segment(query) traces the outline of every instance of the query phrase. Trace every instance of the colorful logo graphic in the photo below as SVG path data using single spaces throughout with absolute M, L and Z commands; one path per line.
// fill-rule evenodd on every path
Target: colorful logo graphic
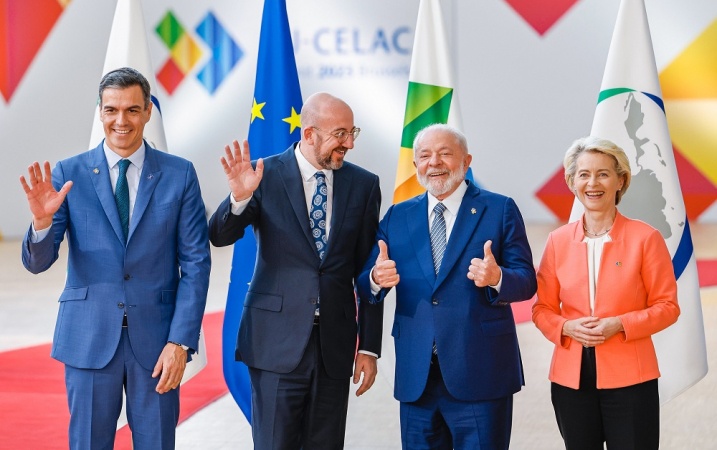
M 203 58 L 205 53 L 197 42 L 182 25 L 170 10 L 155 28 L 157 33 L 170 52 L 170 56 L 157 74 L 157 79 L 170 96 L 183 81 L 195 68 Z M 209 12 L 195 30 L 196 34 L 205 44 L 208 50 L 209 58 L 196 75 L 197 79 L 210 94 L 214 93 L 243 56 L 243 52 L 237 44 L 219 22 L 213 13 Z
M 52 29 L 64 10 L 71 0 L 1 0 L 0 5 L 0 91 L 7 102 L 9 102 L 27 70 Z
M 694 221 L 717 200 L 717 154 L 714 150 L 717 146 L 717 65 L 717 19 L 710 26 L 661 72 L 660 79 L 669 129 L 679 178 L 688 218 Z M 570 215 L 574 197 L 565 184 L 562 166 L 535 194 L 561 221 L 567 221 Z
M 579 0 L 505 0 L 541 37 Z

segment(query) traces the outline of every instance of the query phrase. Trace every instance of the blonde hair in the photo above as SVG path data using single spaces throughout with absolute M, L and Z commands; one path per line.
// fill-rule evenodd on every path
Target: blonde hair
M 629 187 L 631 179 L 631 170 L 628 158 L 623 149 L 612 142 L 608 140 L 592 136 L 588 136 L 576 140 L 566 152 L 563 163 L 565 171 L 565 181 L 570 189 L 574 190 L 574 178 L 577 168 L 577 159 L 584 153 L 588 152 L 604 154 L 612 157 L 615 162 L 615 169 L 618 176 L 624 180 L 622 188 L 616 193 L 615 204 L 618 205 L 622 197 Z

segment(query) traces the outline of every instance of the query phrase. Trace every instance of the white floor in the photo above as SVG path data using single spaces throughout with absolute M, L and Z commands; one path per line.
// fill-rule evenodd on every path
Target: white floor
M 20 241 L 0 241 L 0 351 L 51 342 L 57 308 L 57 299 L 64 283 L 66 263 L 62 259 L 46 273 L 35 276 L 25 271 L 20 262 Z M 547 375 L 552 346 L 530 322 L 517 326 L 527 384 L 515 398 L 511 449 L 549 450 L 562 448 L 550 401 Z M 359 399 L 351 393 L 346 436 L 346 450 L 400 449 L 398 404 L 392 397 L 392 375 L 385 367 L 392 357 L 393 344 L 388 332 L 384 336 L 384 358 L 379 365 L 380 373 L 373 388 Z M 701 382 L 661 409 L 661 449 L 675 449 L 704 450 L 717 448 L 717 375 L 712 371 Z M 251 429 L 231 397 L 227 395 L 182 423 L 177 430 L 177 449 L 252 449 Z M 207 312 L 224 309 L 231 258 L 231 249 L 213 249 L 213 267 Z M 702 298 L 710 367 L 717 367 L 717 288 L 702 289 Z M 716 228 L 696 225 L 693 230 L 697 256 L 701 258 L 717 258 L 717 245 L 714 238 Z M 536 260 L 540 253 L 549 227 L 529 227 L 529 235 Z M 394 312 L 389 308 L 385 314 L 390 320 Z

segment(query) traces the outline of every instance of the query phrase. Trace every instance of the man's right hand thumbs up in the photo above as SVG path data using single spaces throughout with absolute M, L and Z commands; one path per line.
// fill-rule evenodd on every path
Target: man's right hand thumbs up
M 397 272 L 395 262 L 389 259 L 388 250 L 386 243 L 380 239 L 378 242 L 379 249 L 379 253 L 372 273 L 373 281 L 382 288 L 388 288 L 396 286 L 399 283 L 400 277 Z

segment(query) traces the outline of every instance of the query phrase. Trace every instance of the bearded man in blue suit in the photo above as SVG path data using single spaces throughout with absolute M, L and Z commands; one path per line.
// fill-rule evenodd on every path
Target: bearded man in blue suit
M 391 207 L 380 222 L 376 245 L 359 279 L 358 288 L 361 302 L 380 303 L 391 288 L 396 287 L 396 311 L 392 332 L 396 350 L 395 396 L 400 402 L 403 449 L 508 449 L 512 417 L 512 396 L 525 384 L 511 304 L 531 298 L 537 290 L 536 277 L 521 215 L 512 199 L 479 188 L 463 179 L 472 160 L 463 134 L 450 126 L 439 124 L 421 129 L 414 141 L 414 159 L 418 181 L 428 192 Z
M 100 113 L 106 139 L 94 149 L 59 162 L 50 176 L 50 162 L 44 162 L 44 173 L 37 161 L 28 168 L 28 179 L 21 178 L 34 220 L 24 239 L 22 257 L 24 265 L 32 274 L 47 270 L 57 259 L 60 245 L 66 237 L 69 252 L 66 286 L 62 293 L 51 356 L 64 363 L 70 416 L 69 436 L 71 449 L 113 449 L 117 420 L 121 411 L 123 387 L 127 398 L 127 415 L 135 449 L 173 449 L 179 413 L 179 386 L 189 356 L 197 348 L 208 286 L 210 267 L 207 222 L 196 173 L 190 161 L 152 149 L 143 138 L 143 130 L 152 113 L 149 82 L 139 72 L 129 67 L 107 73 L 99 83 Z

